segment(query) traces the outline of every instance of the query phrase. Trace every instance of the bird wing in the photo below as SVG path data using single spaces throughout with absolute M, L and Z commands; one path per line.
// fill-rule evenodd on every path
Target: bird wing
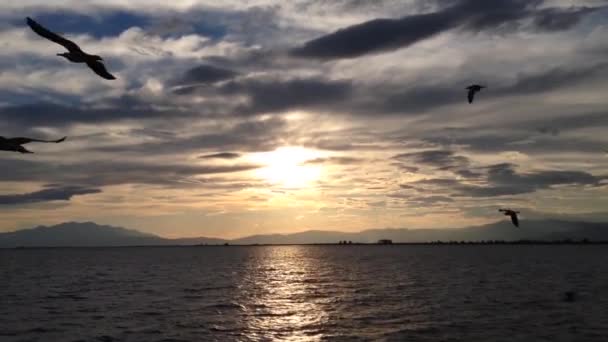
M 71 41 L 62 37 L 59 35 L 47 29 L 32 19 L 28 17 L 26 21 L 32 30 L 39 35 L 47 39 L 63 46 L 71 52 L 82 52 L 78 45 Z
M 96 60 L 92 61 L 87 61 L 87 65 L 98 75 L 105 79 L 112 80 L 116 79 L 113 75 L 108 72 L 103 63 L 100 62 Z
M 474 89 L 469 89 L 468 94 L 468 102 L 471 103 L 473 102 L 475 92 Z
M 19 146 L 17 152 L 24 154 L 33 154 L 34 152 L 28 150 L 22 146 Z
M 64 137 L 60 139 L 56 140 L 50 140 L 36 139 L 24 137 L 15 137 L 17 138 L 13 138 L 7 139 L 9 142 L 14 144 L 21 145 L 33 142 L 55 143 L 59 143 L 65 140 L 68 137 Z
M 519 221 L 517 215 L 514 213 L 510 215 L 511 217 L 511 219 L 513 223 L 516 227 L 519 227 Z

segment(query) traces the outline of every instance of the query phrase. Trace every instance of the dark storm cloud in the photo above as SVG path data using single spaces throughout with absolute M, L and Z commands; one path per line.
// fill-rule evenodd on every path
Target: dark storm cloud
M 51 201 L 69 201 L 74 196 L 98 193 L 100 193 L 101 189 L 73 186 L 64 186 L 60 187 L 52 187 L 31 193 L 6 195 L 0 195 L 0 205 L 18 205 Z
M 223 152 L 219 153 L 211 154 L 201 156 L 198 158 L 205 159 L 235 159 L 240 157 L 241 155 L 237 153 L 227 152 Z
M 348 27 L 310 41 L 298 48 L 292 50 L 293 55 L 303 57 L 310 57 L 323 59 L 354 58 L 370 53 L 393 50 L 405 47 L 438 34 L 458 27 L 468 31 L 478 31 L 494 29 L 521 27 L 523 19 L 532 19 L 531 25 L 535 30 L 556 31 L 568 29 L 579 22 L 581 18 L 595 9 L 588 8 L 555 8 L 537 9 L 544 2 L 540 0 L 497 0 L 493 1 L 461 0 L 453 1 L 454 5 L 435 12 L 408 16 L 398 19 L 377 19 Z

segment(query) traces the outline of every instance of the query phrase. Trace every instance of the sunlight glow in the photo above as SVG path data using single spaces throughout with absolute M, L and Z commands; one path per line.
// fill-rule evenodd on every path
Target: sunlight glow
M 303 188 L 308 187 L 322 175 L 322 167 L 319 165 L 306 165 L 305 162 L 323 156 L 321 152 L 301 147 L 283 147 L 270 152 L 254 153 L 248 157 L 252 162 L 265 165 L 265 167 L 259 169 L 254 172 L 256 176 L 274 184 L 290 188 Z

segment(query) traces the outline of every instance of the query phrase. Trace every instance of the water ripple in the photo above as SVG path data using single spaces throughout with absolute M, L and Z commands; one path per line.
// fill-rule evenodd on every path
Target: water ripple
M 0 267 L 9 277 L 0 288 L 0 336 L 2 341 L 153 341 L 175 342 L 204 340 L 215 341 L 333 341 L 402 340 L 503 341 L 557 340 L 604 341 L 608 333 L 608 272 L 600 272 L 608 262 L 608 250 L 602 246 L 555 246 L 539 248 L 534 246 L 458 247 L 411 246 L 338 248 L 327 246 L 260 247 L 218 248 L 164 248 L 161 254 L 154 248 L 71 249 L 0 250 Z M 566 291 L 576 293 L 576 300 L 564 301 Z

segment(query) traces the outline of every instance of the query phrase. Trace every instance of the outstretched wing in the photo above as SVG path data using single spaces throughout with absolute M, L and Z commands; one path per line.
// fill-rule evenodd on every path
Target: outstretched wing
M 474 98 L 475 90 L 472 88 L 470 88 L 468 92 L 468 102 L 471 103 L 473 102 Z
M 104 64 L 96 60 L 94 61 L 87 61 L 87 65 L 98 75 L 105 79 L 109 80 L 113 80 L 116 79 L 113 75 L 108 72 L 105 67 Z
M 512 223 L 517 227 L 519 227 L 519 221 L 517 215 L 514 213 L 510 215 L 511 217 Z
M 52 32 L 41 25 L 32 19 L 28 17 L 26 18 L 27 23 L 34 32 L 43 37 L 47 39 L 63 46 L 71 52 L 82 52 L 80 48 L 73 42 L 69 40 L 64 38 L 57 34 Z
M 59 143 L 64 141 L 67 137 L 63 137 L 63 138 L 56 140 L 50 140 L 36 139 L 24 137 L 17 137 L 13 138 L 7 139 L 9 142 L 14 144 L 21 145 L 33 142 L 55 143 Z

